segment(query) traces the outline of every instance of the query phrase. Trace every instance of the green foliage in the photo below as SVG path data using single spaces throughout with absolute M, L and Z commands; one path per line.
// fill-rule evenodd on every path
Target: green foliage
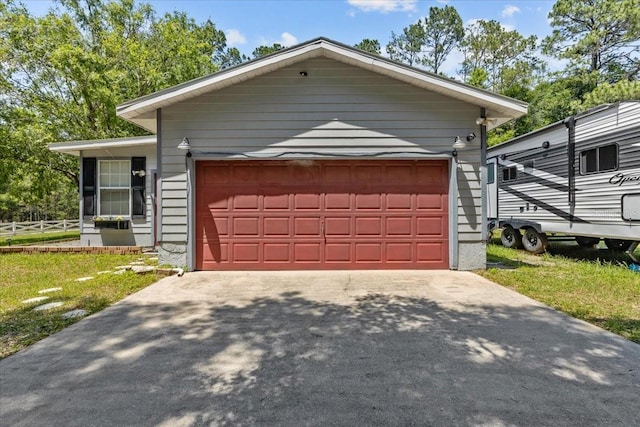
M 514 85 L 530 87 L 536 83 L 538 74 L 544 70 L 544 64 L 535 56 L 537 39 L 535 36 L 525 37 L 516 31 L 509 31 L 504 29 L 499 22 L 493 20 L 489 21 L 480 20 L 467 27 L 464 37 L 459 45 L 464 56 L 460 71 L 464 80 L 477 86 L 486 88 L 497 93 L 503 93 Z M 482 81 L 481 77 L 486 77 Z
M 81 234 L 77 231 L 69 231 L 63 232 L 51 232 L 30 234 L 1 236 L 0 239 L 0 246 L 18 246 L 29 245 L 39 243 L 56 241 L 79 240 Z
M 640 274 L 630 271 L 625 263 L 629 261 L 628 255 L 606 251 L 580 248 L 576 246 L 560 245 L 552 245 L 548 253 L 541 256 L 534 256 L 521 251 L 494 245 L 487 245 L 487 261 L 502 264 L 512 268 L 491 268 L 479 273 L 486 278 L 535 299 L 575 317 L 589 322 L 618 334 L 634 342 L 640 343 L 640 313 L 637 309 L 637 303 L 640 299 Z
M 8 356 L 78 321 L 80 319 L 63 319 L 60 314 L 75 309 L 83 309 L 93 314 L 158 280 L 158 276 L 151 274 L 142 275 L 129 272 L 120 275 L 112 274 L 96 274 L 101 271 L 115 271 L 115 267 L 139 259 L 141 256 L 119 255 L 52 254 L 26 254 L 13 253 L 0 255 L 0 359 Z M 63 288 L 59 291 L 46 294 L 53 301 L 60 301 L 64 303 L 61 307 L 42 311 L 33 311 L 34 307 L 42 303 L 23 304 L 23 300 L 41 296 L 37 291 L 57 287 Z M 76 279 L 93 275 L 94 279 L 76 283 Z M 146 264 L 153 265 L 158 262 L 145 259 Z
M 640 51 L 640 0 L 558 0 L 554 5 L 549 15 L 551 25 L 554 29 L 552 34 L 543 41 L 544 52 L 549 55 L 570 60 L 571 66 L 588 73 L 599 72 L 598 80 L 612 83 L 621 79 L 637 79 L 640 74 L 640 61 L 637 56 Z
M 585 95 L 584 100 L 582 104 L 582 108 L 585 109 L 604 104 L 627 100 L 640 100 L 640 81 L 634 81 L 622 80 L 612 84 L 604 82 L 598 86 L 591 92 Z
M 256 47 L 252 53 L 252 56 L 254 59 L 266 56 L 281 50 L 285 47 L 278 43 L 274 43 L 273 45 L 269 46 L 263 45 Z
M 398 35 L 392 32 L 391 39 L 386 48 L 389 58 L 412 65 L 421 64 L 434 73 L 439 73 L 440 69 L 453 49 L 458 46 L 464 35 L 462 20 L 454 7 L 446 5 L 444 8 L 430 7 L 429 16 L 403 29 L 403 33 Z
M 353 46 L 356 48 L 373 54 L 380 55 L 381 53 L 381 45 L 377 39 L 369 39 L 365 38 L 359 43 Z
M 115 106 L 123 102 L 210 73 L 243 60 L 238 51 L 227 49 L 225 36 L 210 20 L 200 25 L 181 11 L 158 17 L 149 5 L 129 0 L 59 0 L 60 7 L 41 17 L 32 17 L 25 7 L 12 1 L 0 4 L 0 86 L 5 96 L 0 97 L 0 174 L 2 178 L 0 204 L 0 218 L 11 219 L 40 219 L 64 216 L 68 218 L 67 205 L 72 202 L 77 210 L 78 163 L 76 158 L 49 151 L 46 145 L 51 142 L 141 135 L 145 131 L 115 116 Z M 70 201 L 63 207 L 49 207 L 62 199 Z M 53 197 L 57 202 L 47 202 L 46 197 Z

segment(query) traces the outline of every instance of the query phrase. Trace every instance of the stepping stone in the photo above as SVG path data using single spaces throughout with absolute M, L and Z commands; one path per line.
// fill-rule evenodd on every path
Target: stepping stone
M 89 313 L 85 310 L 80 309 L 76 309 L 64 313 L 60 316 L 67 319 L 72 318 L 81 317 L 86 315 Z
M 63 302 L 52 302 L 42 305 L 38 306 L 33 309 L 35 311 L 40 311 L 47 310 L 59 307 L 63 305 Z
M 98 274 L 96 275 L 110 274 L 113 272 L 111 271 L 101 271 L 96 273 Z
M 157 257 L 151 257 L 147 259 L 150 261 L 157 261 L 160 259 Z
M 118 270 L 127 270 L 131 268 L 131 266 L 130 265 L 127 265 L 123 266 L 116 266 L 115 268 Z
M 143 261 L 133 261 L 135 262 L 131 262 L 130 265 L 134 266 L 135 265 L 145 265 L 145 262 Z
M 126 273 L 127 270 L 123 269 L 120 269 L 112 273 L 115 275 L 121 275 L 125 273 Z
M 87 277 L 82 277 L 75 280 L 77 282 L 82 282 L 90 280 L 91 280 L 94 278 L 91 276 Z
M 40 294 L 41 294 L 60 291 L 63 289 L 60 287 L 54 287 L 56 288 L 52 288 L 44 289 L 37 292 Z
M 132 271 L 138 274 L 140 274 L 149 272 L 153 272 L 155 269 L 155 267 L 151 266 L 132 266 Z
M 28 304 L 36 302 L 40 302 L 49 299 L 49 297 L 45 296 L 41 296 L 43 297 L 36 297 L 28 299 L 22 301 L 23 304 Z

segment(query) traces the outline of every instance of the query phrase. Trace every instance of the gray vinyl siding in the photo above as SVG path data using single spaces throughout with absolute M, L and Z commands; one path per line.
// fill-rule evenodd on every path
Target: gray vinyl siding
M 152 193 L 153 189 L 153 176 L 151 172 L 157 169 L 155 146 L 150 145 L 145 147 L 95 150 L 85 150 L 81 153 L 81 157 L 94 157 L 100 160 L 130 159 L 134 157 L 146 157 L 146 186 L 145 190 L 146 204 L 146 213 L 145 218 L 131 220 L 129 230 L 95 229 L 93 219 L 86 219 L 81 216 L 81 244 L 89 246 L 120 246 L 131 245 L 148 247 L 153 246 L 152 236 L 153 216 L 154 218 Z M 82 212 L 82 206 L 79 211 Z
M 414 158 L 418 159 L 451 158 L 452 145 L 456 136 L 463 138 L 472 131 L 479 137 L 465 150 L 459 150 L 457 172 L 458 194 L 451 194 L 458 202 L 451 215 L 456 214 L 460 232 L 449 239 L 464 242 L 482 242 L 480 163 L 480 128 L 474 123 L 480 112 L 480 107 L 446 97 L 363 69 L 325 58 L 314 58 L 217 91 L 162 108 L 162 241 L 171 244 L 187 244 L 187 183 L 184 151 L 175 148 L 185 136 L 189 138 L 194 161 L 210 159 L 289 158 Z M 307 71 L 308 77 L 301 77 L 299 71 Z

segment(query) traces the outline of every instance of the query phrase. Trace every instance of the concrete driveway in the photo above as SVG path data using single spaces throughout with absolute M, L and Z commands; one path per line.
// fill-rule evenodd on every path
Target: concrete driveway
M 505 425 L 640 425 L 640 346 L 564 315 L 468 272 L 349 272 L 195 273 L 167 278 L 0 363 L 0 426 L 74 426 L 293 425 Z

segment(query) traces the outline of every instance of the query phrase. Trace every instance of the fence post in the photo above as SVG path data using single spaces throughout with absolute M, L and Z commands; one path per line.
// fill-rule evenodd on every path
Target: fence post
M 16 235 L 17 231 L 16 222 L 14 222 L 16 221 L 12 222 L 12 235 Z
M 67 221 L 65 218 L 63 221 L 63 231 L 66 232 L 67 230 Z
M 41 220 L 40 223 L 40 229 L 41 233 L 44 233 L 44 220 Z

